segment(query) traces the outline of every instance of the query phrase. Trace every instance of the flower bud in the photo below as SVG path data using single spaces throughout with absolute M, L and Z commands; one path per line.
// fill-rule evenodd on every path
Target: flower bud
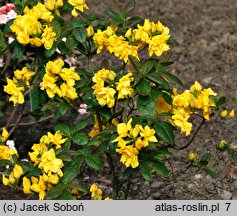
M 227 149 L 228 145 L 228 143 L 224 140 L 221 141 L 221 142 L 216 145 L 216 147 L 218 150 L 222 150 L 222 151 Z
M 194 153 L 191 151 L 188 156 L 189 160 L 189 161 L 193 162 L 197 160 L 198 160 L 199 157 L 197 153 Z

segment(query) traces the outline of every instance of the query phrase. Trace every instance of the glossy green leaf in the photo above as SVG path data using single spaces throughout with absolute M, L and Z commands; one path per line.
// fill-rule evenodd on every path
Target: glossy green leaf
M 21 58 L 25 51 L 25 46 L 22 45 L 16 42 L 14 47 L 13 52 L 16 58 L 19 58 L 17 59 Z
M 154 127 L 156 131 L 156 133 L 160 138 L 161 139 L 166 142 L 170 144 L 174 144 L 174 135 L 173 130 L 174 132 L 174 127 L 170 124 L 166 122 L 160 121 L 159 121 L 155 123 L 155 127 Z
M 35 110 L 36 110 L 36 107 L 37 109 L 40 104 L 41 104 L 40 91 L 38 88 L 39 87 L 35 87 L 31 89 L 30 92 L 30 106 L 31 112 Z
M 71 134 L 74 134 L 84 128 L 88 125 L 88 122 L 86 121 L 82 121 L 72 126 L 71 130 Z
M 151 97 L 143 96 L 139 95 L 137 98 L 136 105 L 139 112 L 140 113 L 145 116 L 153 116 L 155 114 L 155 110 L 156 106 L 155 103 Z
M 82 43 L 84 43 L 86 40 L 87 36 L 86 32 L 84 28 L 76 28 L 73 30 L 73 34 L 77 41 L 78 41 Z
M 144 79 L 143 79 L 136 85 L 136 89 L 139 94 L 143 96 L 145 96 L 149 95 L 152 89 L 149 83 L 149 82 Z
M 180 85 L 183 85 L 182 81 L 176 76 L 166 71 L 160 71 L 160 74 L 165 76 L 172 80 L 173 81 Z
M 60 123 L 54 126 L 54 130 L 56 131 L 60 130 L 59 131 L 68 135 L 70 135 L 70 128 L 67 124 L 63 123 Z
M 163 176 L 168 176 L 169 172 L 169 171 L 165 165 L 161 163 L 153 163 L 153 167 L 156 172 Z
M 89 139 L 87 135 L 83 133 L 77 133 L 72 137 L 72 141 L 77 144 L 80 145 L 86 145 L 88 143 Z
M 103 168 L 103 164 L 101 160 L 97 155 L 89 154 L 87 156 L 86 154 L 85 160 L 86 164 L 92 168 L 96 170 L 99 170 Z

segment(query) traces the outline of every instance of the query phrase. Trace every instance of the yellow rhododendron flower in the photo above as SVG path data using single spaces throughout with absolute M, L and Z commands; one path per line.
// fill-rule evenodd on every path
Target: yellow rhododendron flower
M 31 186 L 31 190 L 39 194 L 39 199 L 42 200 L 43 200 L 46 195 L 46 191 L 47 187 L 48 186 L 46 181 L 44 180 L 43 176 L 39 176 L 39 179 L 35 178 L 33 183 L 33 180 L 32 182 L 33 184 Z
M 86 29 L 87 37 L 92 37 L 94 34 L 94 30 L 92 26 L 90 24 Z
M 5 175 L 4 173 L 2 176 L 2 181 L 3 185 L 8 186 L 9 184 L 9 180 Z
M 86 3 L 86 0 L 69 0 L 68 3 L 72 5 L 73 7 L 74 5 L 74 9 L 72 11 L 72 15 L 74 16 L 78 16 L 77 10 L 82 11 L 83 13 L 84 9 L 89 9 Z
M 43 153 L 41 157 L 40 162 L 38 166 L 41 169 L 46 173 L 52 173 L 50 172 L 57 173 L 61 178 L 63 174 L 61 170 L 61 169 L 63 166 L 63 161 L 60 159 L 56 158 L 54 149 L 50 149 L 50 150 Z
M 148 125 L 146 126 L 143 128 L 144 127 L 140 127 L 140 131 L 141 131 L 140 133 L 141 137 L 144 137 L 144 139 L 150 142 L 158 142 L 157 138 L 155 137 L 155 133 L 156 133 L 154 129 L 151 129 Z
M 18 104 L 23 104 L 24 102 L 24 96 L 22 92 L 24 91 L 24 87 L 20 86 L 19 86 L 12 80 L 8 78 L 7 79 L 7 84 L 8 85 L 4 86 L 4 92 L 6 92 L 6 93 L 11 95 L 11 98 L 10 96 L 9 101 L 12 101 L 15 107 Z
M 102 190 L 97 187 L 96 183 L 93 183 L 90 188 L 91 196 L 93 200 L 101 200 L 102 198 L 102 194 L 103 194 Z
M 134 95 L 134 90 L 131 86 L 131 82 L 135 79 L 132 77 L 132 73 L 131 72 L 121 78 L 120 79 L 118 83 L 117 84 L 116 90 L 118 91 L 118 99 L 122 99 L 126 98 L 131 97 Z
M 16 34 L 16 40 L 24 46 L 30 43 L 32 45 L 38 47 L 44 45 L 45 49 L 51 49 L 54 41 L 56 40 L 56 34 L 53 30 L 50 23 L 53 19 L 54 17 L 51 12 L 46 7 L 46 6 L 39 2 L 37 3 L 39 4 L 35 5 L 32 9 L 30 9 L 26 6 L 24 10 L 24 15 L 18 15 L 11 26 L 10 27 L 11 31 Z
M 31 192 L 31 184 L 30 180 L 26 177 L 24 175 L 23 180 L 23 192 L 26 194 L 30 194 Z
M 78 95 L 74 86 L 76 85 L 76 81 L 80 80 L 80 77 L 73 67 L 67 68 L 63 68 L 64 64 L 63 60 L 62 59 L 58 59 L 54 61 L 55 62 L 50 61 L 47 63 L 45 69 L 46 69 L 46 73 L 43 78 L 43 80 L 40 84 L 41 90 L 46 90 L 46 92 L 50 98 L 54 98 L 56 94 L 60 97 L 68 98 L 72 100 L 78 98 Z M 59 87 L 56 83 L 61 81 L 61 85 Z
M 162 35 L 157 35 L 152 38 L 149 42 L 149 46 L 148 50 L 149 52 L 149 56 L 151 56 L 155 53 L 158 57 L 162 55 L 162 53 L 169 50 L 170 49 L 168 44 L 167 43 L 167 42 L 169 38 L 169 36 L 164 34 L 160 34 Z
M 15 179 L 19 179 L 24 173 L 24 172 L 21 166 L 17 164 L 14 166 L 12 173 L 13 171 L 13 175 Z
M 63 6 L 63 0 L 47 0 L 45 3 L 46 8 L 51 11 L 55 11 L 57 15 L 60 15 L 58 8 L 62 6 Z
M 127 167 L 132 166 L 130 167 L 135 168 L 139 166 L 138 155 L 139 152 L 137 148 L 130 146 L 125 146 L 125 147 L 117 149 L 116 148 L 116 152 L 117 152 L 122 155 L 120 161 Z
M 32 79 L 32 78 L 35 74 L 35 72 L 28 70 L 28 68 L 27 67 L 23 67 L 22 70 L 15 70 L 14 73 L 14 77 L 19 80 L 24 82 L 28 88 L 29 86 L 30 88 L 30 82 Z
M 11 156 L 15 154 L 17 155 L 17 151 L 12 149 L 10 149 L 6 146 L 4 146 L 0 145 L 0 160 L 11 160 Z

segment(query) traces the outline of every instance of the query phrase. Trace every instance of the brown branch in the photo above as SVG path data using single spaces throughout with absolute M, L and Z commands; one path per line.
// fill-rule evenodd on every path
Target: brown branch
M 32 125 L 37 123 L 42 122 L 49 119 L 53 117 L 53 115 L 49 115 L 51 116 L 48 116 L 39 120 L 30 122 L 25 122 L 18 124 L 18 126 L 27 126 Z M 10 127 L 14 126 L 17 124 L 11 124 Z
M 14 126 L 10 131 L 9 134 L 9 138 L 10 136 L 14 131 L 18 125 L 22 117 L 22 115 L 21 113 L 18 117 L 18 118 L 15 125 Z
M 192 137 L 187 144 L 183 146 L 178 148 L 178 150 L 181 150 L 187 148 L 189 145 L 190 147 L 191 142 L 192 143 L 196 136 L 199 131 L 204 124 L 206 120 L 203 116 L 202 119 L 202 120 L 200 124 L 195 131 Z

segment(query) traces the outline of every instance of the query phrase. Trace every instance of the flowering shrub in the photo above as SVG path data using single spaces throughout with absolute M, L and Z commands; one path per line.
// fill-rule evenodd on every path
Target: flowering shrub
M 171 85 L 182 86 L 181 79 L 166 70 L 172 64 L 170 50 L 173 40 L 169 29 L 158 20 L 157 22 L 130 16 L 135 6 L 135 2 L 131 0 L 124 6 L 115 1 L 118 12 L 109 10 L 105 16 L 88 12 L 90 2 L 83 0 L 63 0 L 31 1 L 22 1 L 14 0 L 14 4 L 8 4 L 0 8 L 0 49 L 1 53 L 0 72 L 2 84 L 0 95 L 0 113 L 3 124 L 0 140 L 0 165 L 2 169 L 2 184 L 14 187 L 21 187 L 25 194 L 38 194 L 39 199 L 74 199 L 83 198 L 102 199 L 103 191 L 93 182 L 87 180 L 88 170 L 102 170 L 107 162 L 110 170 L 112 194 L 104 200 L 127 198 L 131 179 L 135 174 L 141 174 L 147 182 L 155 175 L 169 176 L 168 160 L 174 152 L 189 147 L 202 125 L 215 116 L 228 119 L 235 117 L 235 110 L 229 111 L 220 108 L 229 100 L 220 96 L 210 88 L 204 88 L 197 80 L 189 89 L 182 92 Z M 54 120 L 48 131 L 37 131 L 38 140 L 32 142 L 29 151 L 20 154 L 10 138 L 17 140 L 15 133 L 19 124 L 36 125 L 50 119 Z M 191 151 L 187 157 L 188 167 L 195 167 L 213 176 L 219 173 L 210 165 L 211 154 L 206 152 L 203 156 Z M 190 140 L 185 146 L 177 146 L 174 137 L 179 135 L 176 130 L 188 137 L 191 136 Z M 102 58 L 101 52 L 116 56 L 118 63 L 112 65 Z M 234 154 L 234 150 L 230 148 L 227 142 L 221 141 L 216 149 Z M 192 122 L 194 117 L 202 119 L 200 124 L 194 131 Z M 97 66 L 93 60 L 97 56 L 100 62 Z M 120 196 L 119 191 L 125 196 Z

